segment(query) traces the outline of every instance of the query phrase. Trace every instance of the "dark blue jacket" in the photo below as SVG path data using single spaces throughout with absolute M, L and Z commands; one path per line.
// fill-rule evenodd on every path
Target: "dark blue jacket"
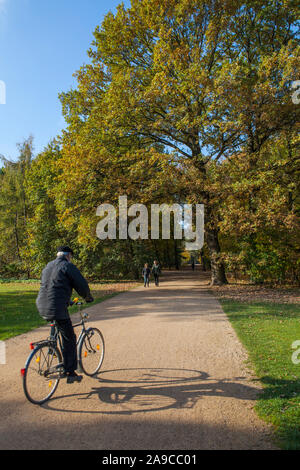
M 64 319 L 69 318 L 68 307 L 70 303 L 73 287 L 79 295 L 85 299 L 90 296 L 90 290 L 87 282 L 75 265 L 68 261 L 65 256 L 61 256 L 52 261 L 47 264 L 42 273 L 40 290 L 36 301 L 36 305 L 40 314 L 45 320 L 50 321 L 57 319 Z
M 150 276 L 151 271 L 149 267 L 147 268 L 144 267 L 142 271 L 142 275 L 148 277 Z

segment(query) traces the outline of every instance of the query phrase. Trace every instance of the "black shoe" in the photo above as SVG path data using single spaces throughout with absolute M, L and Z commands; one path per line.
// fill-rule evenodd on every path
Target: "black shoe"
M 81 382 L 83 376 L 76 374 L 76 372 L 69 373 L 67 372 L 63 372 L 60 376 L 61 379 L 66 378 L 67 378 L 67 383 Z
M 67 374 L 67 383 L 81 382 L 81 381 L 83 377 L 82 375 L 79 375 L 75 372 Z

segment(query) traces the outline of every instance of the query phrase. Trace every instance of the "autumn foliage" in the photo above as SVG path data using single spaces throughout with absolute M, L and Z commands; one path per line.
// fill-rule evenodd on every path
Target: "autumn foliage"
M 101 241 L 96 238 L 96 207 L 105 202 L 116 205 L 119 195 L 127 195 L 129 203 L 203 203 L 205 207 L 205 245 L 201 254 L 210 268 L 212 284 L 225 284 L 227 271 L 246 276 L 255 282 L 299 282 L 299 106 L 292 101 L 292 83 L 300 78 L 299 63 L 299 26 L 297 22 L 297 6 L 295 1 L 133 0 L 129 9 L 120 4 L 115 14 L 109 13 L 94 33 L 94 40 L 88 53 L 89 62 L 76 72 L 78 88 L 59 95 L 67 127 L 48 148 L 34 159 L 26 174 L 27 198 L 31 216 L 27 222 L 24 242 L 31 257 L 22 259 L 36 274 L 52 254 L 58 241 L 67 240 L 76 247 L 80 264 L 90 276 L 98 277 L 110 273 L 119 276 L 138 275 L 141 263 L 155 257 L 166 267 L 179 267 L 183 247 L 175 240 Z M 11 260 L 5 259 L 5 247 L 0 247 L 2 273 Z M 6 180 L 8 173 L 5 167 L 1 179 Z

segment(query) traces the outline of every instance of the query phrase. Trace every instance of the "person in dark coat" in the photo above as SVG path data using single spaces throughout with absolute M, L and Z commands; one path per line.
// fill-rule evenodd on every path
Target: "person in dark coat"
M 156 287 L 157 286 L 159 286 L 159 276 L 161 272 L 160 267 L 160 266 L 156 260 L 154 260 L 154 263 L 152 267 L 152 273 L 154 277 Z
M 142 274 L 144 278 L 144 287 L 148 286 L 149 287 L 150 274 L 151 272 L 150 267 L 149 269 L 147 262 L 144 266 L 143 271 L 142 269 Z
M 71 303 L 71 297 L 73 289 L 88 302 L 94 301 L 87 282 L 78 269 L 71 261 L 73 254 L 72 249 L 67 246 L 62 246 L 58 248 L 57 258 L 47 264 L 42 273 L 40 289 L 36 302 L 37 309 L 42 317 L 47 321 L 55 321 L 62 338 L 62 350 L 64 365 L 64 375 L 69 383 L 82 380 L 82 376 L 76 374 L 77 364 L 77 356 L 76 337 L 68 311 L 68 307 Z

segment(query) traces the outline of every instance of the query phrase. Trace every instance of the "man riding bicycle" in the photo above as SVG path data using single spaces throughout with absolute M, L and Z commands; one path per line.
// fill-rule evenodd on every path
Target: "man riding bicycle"
M 36 302 L 37 307 L 41 316 L 48 321 L 55 321 L 62 338 L 62 350 L 64 366 L 64 373 L 63 377 L 67 377 L 67 383 L 79 382 L 83 379 L 81 375 L 76 374 L 77 364 L 77 358 L 76 337 L 68 311 L 68 307 L 70 304 L 73 287 L 78 294 L 88 302 L 94 301 L 87 282 L 78 269 L 71 261 L 73 254 L 73 250 L 67 246 L 58 247 L 57 258 L 47 264 L 42 273 L 40 290 Z

